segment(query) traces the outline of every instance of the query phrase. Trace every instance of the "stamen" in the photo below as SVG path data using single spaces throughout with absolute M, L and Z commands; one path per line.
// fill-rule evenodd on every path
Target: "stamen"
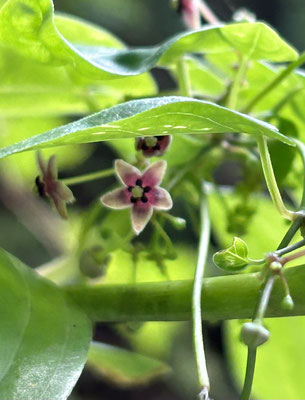
M 138 199 L 133 197 L 130 198 L 131 203 L 136 203 Z
M 141 179 L 137 179 L 136 181 L 136 185 L 142 187 L 142 180 Z
M 147 203 L 148 202 L 148 198 L 144 195 L 141 197 L 141 200 L 143 203 Z
M 128 189 L 129 192 L 132 192 L 133 186 L 129 186 Z
M 160 144 L 158 143 L 154 146 L 154 150 L 160 150 L 161 148 Z
M 148 193 L 151 189 L 151 187 L 150 186 L 146 186 L 145 188 L 144 186 L 144 193 Z

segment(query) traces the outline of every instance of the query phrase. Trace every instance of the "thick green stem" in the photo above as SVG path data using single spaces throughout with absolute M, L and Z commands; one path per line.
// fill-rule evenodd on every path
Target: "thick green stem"
M 115 172 L 113 168 L 109 169 L 108 169 L 78 176 L 64 179 L 60 180 L 65 184 L 70 186 L 99 179 L 108 177 L 114 175 Z
M 248 113 L 267 95 L 281 83 L 288 75 L 305 62 L 305 53 L 302 53 L 298 59 L 292 63 L 270 82 L 245 106 L 242 111 L 244 113 Z
M 177 65 L 177 73 L 178 83 L 181 95 L 184 96 L 188 97 L 192 97 L 191 83 L 187 64 L 186 65 L 186 61 L 183 57 L 178 60 Z
M 247 364 L 243 389 L 241 395 L 241 400 L 247 400 L 250 398 L 252 387 L 254 375 L 255 366 L 256 360 L 257 348 L 254 348 L 248 347 Z
M 284 237 L 280 243 L 277 249 L 278 250 L 279 250 L 288 246 L 291 241 L 298 230 L 300 226 L 301 222 L 301 220 L 302 219 L 298 218 L 297 219 L 293 221 L 289 228 Z
M 294 220 L 295 213 L 289 210 L 287 210 L 284 204 L 280 193 L 278 188 L 273 169 L 270 156 L 268 149 L 267 142 L 265 137 L 261 135 L 257 137 L 257 141 L 260 154 L 263 171 L 269 192 L 271 196 L 273 202 L 281 215 L 285 218 L 289 220 Z
M 200 218 L 201 223 L 199 249 L 198 259 L 197 264 L 194 281 L 192 300 L 193 340 L 197 368 L 198 380 L 200 386 L 200 390 L 208 394 L 209 388 L 210 386 L 206 363 L 202 330 L 202 321 L 201 298 L 203 280 L 208 251 L 210 235 L 210 222 L 208 208 L 208 202 L 203 192 L 201 195 Z
M 191 320 L 192 289 L 193 281 L 170 281 L 168 282 L 159 282 L 141 283 L 133 285 L 120 285 L 104 284 L 96 286 L 92 285 L 78 285 L 66 287 L 67 294 L 73 298 L 88 314 L 95 321 L 123 322 L 130 321 L 168 321 Z M 257 301 L 257 295 L 261 286 L 260 273 L 206 278 L 203 283 L 202 294 L 203 319 L 213 321 L 228 319 L 238 319 L 251 318 Z M 305 293 L 304 289 L 305 275 L 305 266 L 291 267 L 284 271 L 295 305 L 292 311 L 282 310 L 279 305 L 283 297 L 283 287 L 280 279 L 276 277 L 274 287 L 266 314 L 267 317 L 274 317 L 298 315 L 305 315 Z

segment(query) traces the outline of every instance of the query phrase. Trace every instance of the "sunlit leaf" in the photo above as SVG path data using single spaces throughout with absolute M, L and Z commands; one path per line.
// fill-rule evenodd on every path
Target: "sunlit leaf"
M 250 261 L 248 258 L 248 249 L 246 243 L 241 239 L 237 237 L 234 237 L 233 244 L 229 248 L 220 251 L 214 254 L 213 259 L 214 263 L 220 268 L 224 270 L 233 272 L 234 271 L 238 271 L 244 268 L 248 265 Z
M 91 333 L 90 324 L 86 316 L 78 309 L 69 302 L 58 288 L 29 269 L 19 261 L 2 250 L 0 254 L 0 281 L 2 301 L 0 305 L 1 311 L 0 372 L 0 397 L 4 399 L 17 400 L 27 400 L 40 398 L 46 400 L 64 400 L 68 397 L 82 370 L 86 359 Z
M 251 117 L 209 102 L 181 97 L 165 97 L 132 101 L 113 107 L 77 121 L 54 129 L 48 132 L 33 137 L 3 149 L 0 152 L 0 158 L 27 150 L 38 148 L 44 148 L 59 145 L 87 143 L 114 139 L 135 138 L 141 136 L 187 133 L 192 134 L 242 132 L 254 135 L 265 135 L 282 141 L 288 144 L 294 143 L 279 132 L 277 128 L 269 124 Z
M 108 381 L 114 383 L 118 386 L 125 387 L 129 387 L 147 384 L 154 379 L 162 377 L 170 372 L 170 368 L 165 363 L 153 358 L 121 348 L 105 344 L 94 342 L 92 342 L 89 351 L 87 365 L 94 371 Z
M 258 350 L 253 387 L 253 398 L 274 400 L 281 399 L 293 400 L 304 398 L 305 384 L 303 377 L 303 373 L 305 366 L 304 356 L 305 346 L 304 342 L 305 328 L 305 317 L 290 317 L 288 318 L 274 318 L 266 320 L 264 324 L 271 333 L 269 341 L 260 348 Z M 247 347 L 239 341 L 241 325 L 238 321 L 231 321 L 226 323 L 226 343 L 228 347 L 229 364 L 231 373 L 235 378 L 239 386 L 241 386 L 245 372 Z
M 0 43 L 16 49 L 29 57 L 41 62 L 57 65 L 70 64 L 86 75 L 91 75 L 101 79 L 107 79 L 119 76 L 136 75 L 147 71 L 159 63 L 163 65 L 170 64 L 185 53 L 198 52 L 211 53 L 237 50 L 251 59 L 266 59 L 272 61 L 288 61 L 296 59 L 298 53 L 280 38 L 277 33 L 263 22 L 230 24 L 204 28 L 196 32 L 189 32 L 180 34 L 156 47 L 131 50 L 109 50 L 109 47 L 121 47 L 118 41 L 113 44 L 113 40 L 109 36 L 109 44 L 105 45 L 104 32 L 93 25 L 71 18 L 63 21 L 61 17 L 54 19 L 53 14 L 53 5 L 51 0 L 8 0 L 2 7 L 0 11 Z M 75 38 L 75 28 L 81 29 L 83 39 Z M 103 35 L 103 44 L 99 39 Z M 91 41 L 94 36 L 95 42 Z

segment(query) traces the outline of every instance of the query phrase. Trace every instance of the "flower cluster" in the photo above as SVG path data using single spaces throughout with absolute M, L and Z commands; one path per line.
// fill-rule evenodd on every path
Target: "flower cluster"
M 154 209 L 169 210 L 172 206 L 172 200 L 170 194 L 164 189 L 159 186 L 163 178 L 167 165 L 165 161 L 157 161 L 151 165 L 142 173 L 135 167 L 122 160 L 115 160 L 115 170 L 118 177 L 124 187 L 116 189 L 102 196 L 101 199 L 102 204 L 113 209 L 120 209 L 131 208 L 131 215 L 132 227 L 137 235 L 144 229 L 151 217 Z

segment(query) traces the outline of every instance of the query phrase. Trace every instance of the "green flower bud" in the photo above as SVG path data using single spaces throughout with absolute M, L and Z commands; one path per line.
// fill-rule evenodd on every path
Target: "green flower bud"
M 278 272 L 282 269 L 282 265 L 281 263 L 277 261 L 274 261 L 270 263 L 269 267 L 272 271 L 277 272 Z
M 281 305 L 282 309 L 290 311 L 291 310 L 294 308 L 294 303 L 292 297 L 290 295 L 286 295 L 283 299 L 281 303 Z
M 255 322 L 248 322 L 244 324 L 242 328 L 241 335 L 242 340 L 246 345 L 250 347 L 255 348 L 261 345 L 266 342 L 269 338 L 270 334 L 268 330 L 259 323 Z

